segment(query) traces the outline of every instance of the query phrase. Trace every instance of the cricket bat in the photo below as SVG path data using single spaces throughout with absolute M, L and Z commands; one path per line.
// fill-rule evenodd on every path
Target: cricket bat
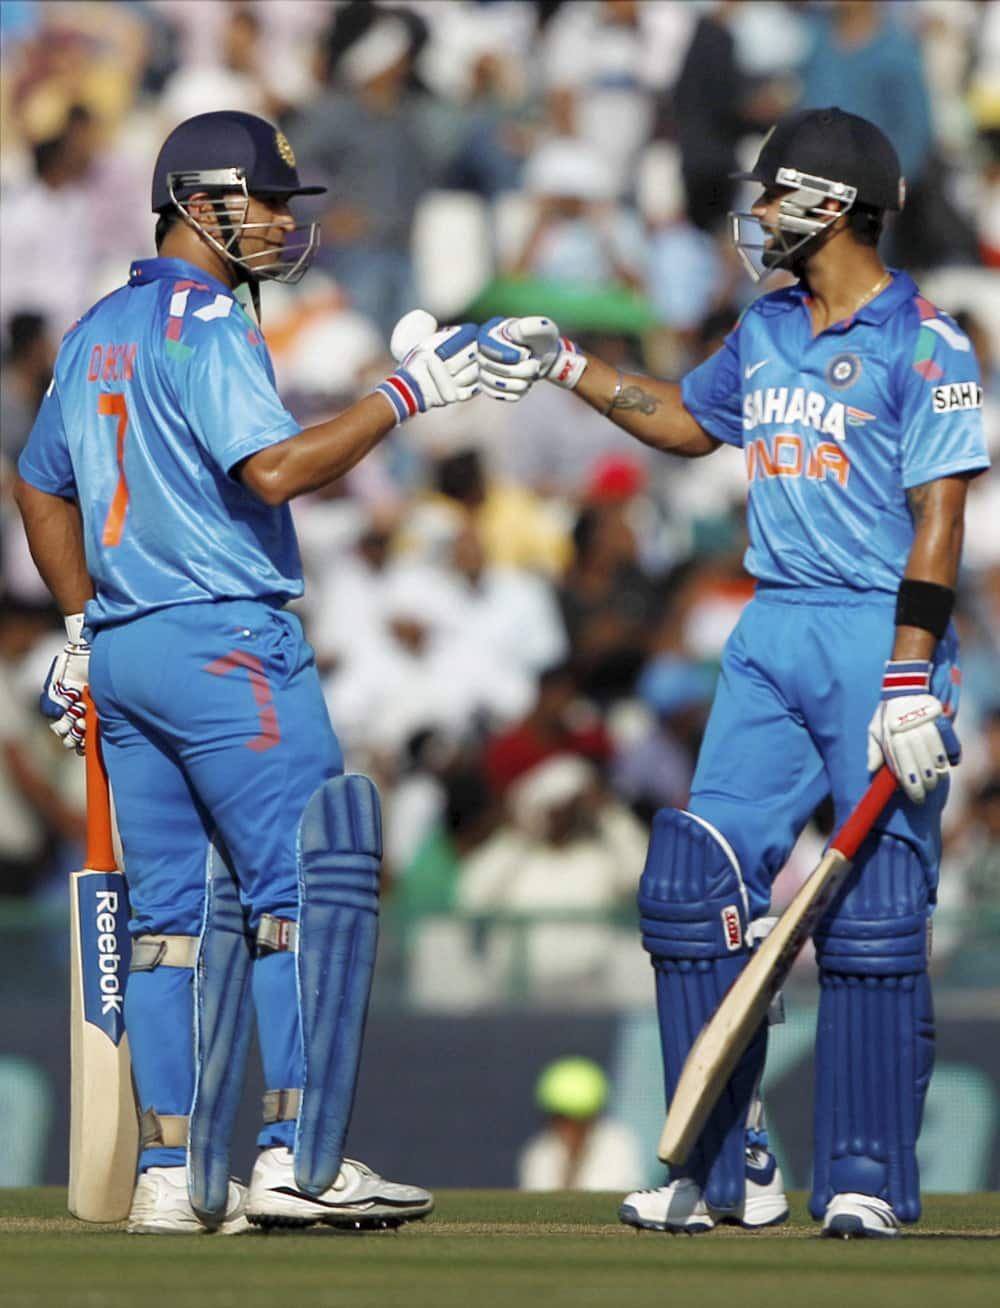
M 684 1164 L 736 1065 L 765 1018 L 773 998 L 781 988 L 801 950 L 846 879 L 858 849 L 896 789 L 896 778 L 884 766 L 831 842 L 827 851 L 727 992 L 720 1005 L 692 1045 L 671 1100 L 658 1147 L 658 1158 L 667 1164 Z
M 108 781 L 102 762 L 98 722 L 92 698 L 85 691 L 86 721 L 87 867 L 70 874 L 71 980 L 71 1086 L 68 1209 L 78 1218 L 95 1223 L 124 1220 L 130 1208 L 138 1156 L 138 1116 L 133 1089 L 128 1042 L 124 1026 L 124 995 L 131 950 L 127 927 L 129 915 L 126 883 L 115 857 Z

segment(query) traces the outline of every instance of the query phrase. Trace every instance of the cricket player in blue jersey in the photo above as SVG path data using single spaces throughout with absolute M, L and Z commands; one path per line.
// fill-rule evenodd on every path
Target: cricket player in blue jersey
M 578 349 L 547 318 L 498 319 L 480 329 L 480 385 L 498 399 L 516 399 L 540 376 L 569 388 L 645 444 L 686 457 L 707 456 L 723 442 L 744 449 L 748 479 L 749 569 L 757 588 L 728 642 L 686 812 L 663 810 L 656 816 L 638 895 L 643 942 L 653 961 L 668 1102 L 692 1042 L 761 938 L 773 880 L 820 800 L 829 793 L 842 821 L 885 761 L 901 789 L 858 856 L 853 876 L 815 934 L 820 981 L 812 1213 L 827 1235 L 893 1236 L 920 1213 L 915 1147 L 933 1059 L 934 1026 L 927 972 L 928 928 L 938 876 L 941 813 L 959 748 L 952 723 L 958 702 L 957 640 L 950 620 L 959 565 L 967 480 L 987 467 L 977 363 L 969 341 L 950 318 L 921 296 L 910 276 L 884 267 L 876 250 L 884 214 L 901 207 L 903 190 L 896 151 L 869 121 L 833 108 L 792 113 L 772 128 L 748 177 L 764 189 L 749 215 L 733 215 L 734 237 L 750 271 L 789 269 L 799 282 L 753 301 L 716 354 L 675 385 L 623 374 Z M 751 1043 L 685 1166 L 662 1187 L 630 1194 L 619 1209 L 622 1222 L 645 1229 L 698 1232 L 723 1222 L 755 1227 L 783 1222 L 789 1212 L 780 1175 L 766 1145 L 756 1092 L 765 1054 L 766 1029 Z
M 342 1153 L 353 1100 L 375 952 L 381 846 L 379 796 L 368 777 L 344 774 L 341 749 L 328 720 L 311 650 L 285 603 L 303 593 L 302 572 L 287 501 L 342 476 L 402 420 L 419 411 L 468 399 L 477 391 L 476 328 L 471 324 L 426 335 L 375 392 L 327 422 L 302 430 L 279 400 L 262 330 L 233 294 L 243 284 L 256 302 L 262 280 L 298 281 L 317 245 L 316 228 L 297 225 L 288 201 L 318 189 L 301 185 L 291 144 L 274 126 L 251 114 L 218 111 L 189 119 L 169 134 L 155 165 L 152 194 L 158 256 L 133 263 L 126 284 L 96 304 L 64 337 L 46 397 L 19 463 L 17 496 L 34 559 L 66 618 L 68 645 L 50 673 L 44 699 L 66 744 L 78 744 L 87 730 L 80 692 L 89 681 L 101 723 L 103 749 L 116 803 L 131 901 L 133 948 L 125 1011 L 142 1117 L 142 1149 L 129 1229 L 138 1233 L 223 1231 L 280 1225 L 386 1226 L 421 1217 L 433 1206 L 425 1189 L 387 1181 Z M 230 1180 L 230 1142 L 254 1010 L 268 1091 L 250 1191 Z

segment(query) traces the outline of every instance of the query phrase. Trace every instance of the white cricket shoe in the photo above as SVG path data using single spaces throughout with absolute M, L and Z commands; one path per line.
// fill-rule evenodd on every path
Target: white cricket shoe
M 857 1193 L 843 1193 L 835 1195 L 826 1208 L 821 1232 L 823 1236 L 846 1238 L 854 1237 L 891 1238 L 899 1235 L 900 1223 L 891 1206 L 879 1197 Z
M 641 1229 L 697 1234 L 709 1231 L 719 1224 L 737 1225 L 746 1228 L 758 1228 L 781 1224 L 788 1219 L 789 1209 L 780 1170 L 773 1156 L 762 1150 L 747 1151 L 747 1173 L 745 1198 L 742 1207 L 732 1212 L 716 1210 L 705 1203 L 700 1187 L 690 1178 L 682 1178 L 661 1187 L 636 1191 L 626 1196 L 619 1209 L 620 1222 Z
M 319 1197 L 302 1192 L 295 1183 L 293 1152 L 281 1146 L 263 1149 L 259 1154 L 251 1177 L 247 1202 L 247 1217 L 255 1227 L 303 1227 L 319 1223 L 331 1226 L 358 1230 L 394 1228 L 408 1221 L 418 1220 L 430 1213 L 433 1207 L 433 1196 L 423 1188 L 387 1181 L 361 1162 L 345 1158 L 335 1182 Z
M 127 1232 L 133 1234 L 205 1234 L 238 1235 L 250 1230 L 245 1214 L 246 1187 L 230 1180 L 227 1209 L 222 1221 L 216 1227 L 205 1224 L 192 1209 L 188 1193 L 186 1168 L 182 1166 L 150 1167 L 138 1179 L 126 1227 Z

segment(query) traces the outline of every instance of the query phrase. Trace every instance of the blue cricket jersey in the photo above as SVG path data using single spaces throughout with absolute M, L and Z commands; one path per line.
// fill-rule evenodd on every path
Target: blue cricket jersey
M 266 506 L 231 474 L 236 463 L 302 430 L 277 397 L 272 366 L 262 335 L 227 287 L 186 261 L 156 258 L 133 263 L 127 284 L 98 302 L 63 338 L 50 384 L 18 466 L 24 480 L 43 491 L 80 502 L 87 563 L 97 594 L 86 608 L 86 624 L 95 630 L 169 605 L 230 599 L 265 599 L 279 604 L 302 593 L 302 571 L 289 508 Z
M 710 436 L 744 449 L 749 483 L 747 516 L 750 544 L 744 560 L 747 570 L 765 584 L 897 592 L 915 534 L 905 492 L 930 480 L 987 469 L 989 462 L 981 421 L 982 393 L 976 359 L 969 339 L 950 318 L 922 297 L 910 276 L 898 272 L 888 287 L 853 316 L 813 336 L 807 289 L 799 285 L 762 296 L 747 309 L 718 352 L 682 380 L 684 406 Z

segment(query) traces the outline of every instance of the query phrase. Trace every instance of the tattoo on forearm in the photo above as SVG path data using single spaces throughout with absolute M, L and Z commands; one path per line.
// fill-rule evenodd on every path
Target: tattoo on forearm
M 911 515 L 915 525 L 922 521 L 927 509 L 930 499 L 929 485 L 920 485 L 909 489 L 906 493 Z
M 623 388 L 614 400 L 611 406 L 611 411 L 618 410 L 635 410 L 646 415 L 653 415 L 661 403 L 660 399 L 636 385 L 631 385 Z

